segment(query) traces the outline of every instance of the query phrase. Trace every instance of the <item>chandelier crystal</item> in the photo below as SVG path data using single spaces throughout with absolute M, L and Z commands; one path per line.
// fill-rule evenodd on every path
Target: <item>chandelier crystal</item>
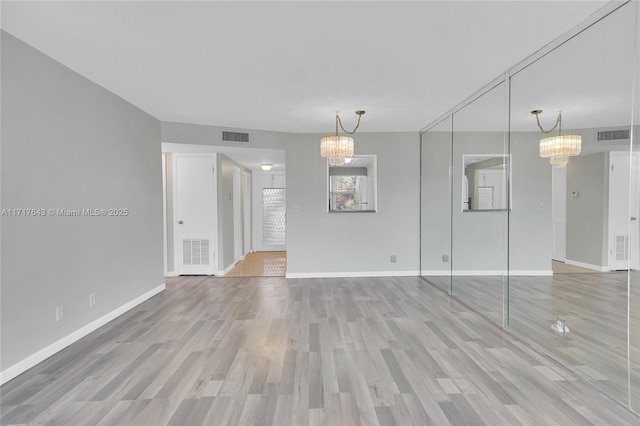
M 570 156 L 576 156 L 580 154 L 581 150 L 581 136 L 577 135 L 559 135 L 541 139 L 539 149 L 540 156 L 544 158 L 549 158 L 551 165 L 566 166 Z
M 342 157 L 352 157 L 354 154 L 354 138 L 347 136 L 330 135 L 332 136 L 326 136 L 321 139 L 321 155 L 323 158 Z
M 539 149 L 539 153 L 542 158 L 549 158 L 550 163 L 555 166 L 566 166 L 570 157 L 579 155 L 581 151 L 581 135 L 562 135 L 562 116 L 561 111 L 558 115 L 555 125 L 549 130 L 545 132 L 540 123 L 539 116 L 543 110 L 534 110 L 530 112 L 535 115 L 538 126 L 542 132 L 546 134 L 550 133 L 558 127 L 558 135 L 544 138 L 540 140 Z
M 345 164 L 345 159 L 354 156 L 354 139 L 349 136 L 343 136 L 338 134 L 338 128 L 340 127 L 346 134 L 354 134 L 359 126 L 361 117 L 366 112 L 362 110 L 359 110 L 355 112 L 358 116 L 358 121 L 353 131 L 346 131 L 342 125 L 339 115 L 336 112 L 336 121 L 335 134 L 322 137 L 320 148 L 321 157 L 327 158 L 331 166 L 341 166 Z

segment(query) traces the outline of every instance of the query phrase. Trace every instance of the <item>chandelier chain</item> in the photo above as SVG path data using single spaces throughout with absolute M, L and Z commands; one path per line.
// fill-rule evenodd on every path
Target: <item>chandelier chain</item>
M 535 114 L 536 118 L 537 124 L 541 131 L 545 134 L 547 134 L 553 132 L 557 126 L 559 130 L 559 134 L 561 134 L 562 118 L 561 112 L 559 112 L 556 122 L 552 128 L 546 132 L 543 128 L 540 123 L 539 117 L 539 113 Z
M 356 125 L 353 131 L 347 131 L 344 127 L 338 114 L 336 114 L 336 134 L 338 134 L 338 124 L 344 133 L 349 134 L 354 134 L 358 128 L 360 123 L 361 115 L 362 114 L 358 114 L 358 120 Z

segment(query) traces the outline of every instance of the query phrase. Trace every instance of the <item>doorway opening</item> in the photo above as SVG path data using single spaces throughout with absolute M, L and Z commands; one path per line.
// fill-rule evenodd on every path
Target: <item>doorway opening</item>
M 163 143 L 162 149 L 165 276 L 191 275 L 240 276 L 241 271 L 250 276 L 284 276 L 286 271 L 285 168 L 285 151 L 281 150 Z M 260 167 L 267 162 L 273 168 L 267 172 Z M 248 262 L 244 262 L 232 275 L 231 271 L 249 256 Z M 259 275 L 255 266 L 246 266 L 260 261 Z

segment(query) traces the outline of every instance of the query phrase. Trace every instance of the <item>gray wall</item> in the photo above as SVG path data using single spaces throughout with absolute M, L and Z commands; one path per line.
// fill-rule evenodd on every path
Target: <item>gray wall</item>
M 609 175 L 608 171 L 609 157 L 608 153 L 598 153 L 594 154 L 572 157 L 567 165 L 566 259 L 599 266 L 608 266 L 607 246 L 608 226 L 608 195 Z M 575 190 L 579 191 L 579 197 L 572 197 L 571 192 Z
M 451 268 L 457 271 L 487 271 L 506 270 L 508 260 L 511 271 L 549 271 L 551 267 L 552 232 L 551 227 L 551 167 L 547 160 L 540 158 L 537 152 L 539 136 L 534 133 L 511 133 L 512 175 L 512 209 L 507 218 L 507 212 L 501 211 L 475 212 L 462 212 L 462 157 L 466 154 L 504 154 L 504 134 L 500 132 L 454 132 L 452 153 L 452 133 L 438 130 L 423 134 L 422 204 L 422 270 L 427 275 L 432 271 L 442 271 Z M 451 263 L 442 262 L 442 255 L 447 253 L 452 252 Z M 453 168 L 452 187 L 449 182 L 449 161 Z
M 320 157 L 319 148 L 320 134 L 296 134 L 256 130 L 223 128 L 227 130 L 249 131 L 251 143 L 246 147 L 280 149 L 286 150 L 287 224 L 287 272 L 297 274 L 414 271 L 418 271 L 419 232 L 419 133 L 385 133 L 375 134 L 359 133 L 355 135 L 356 155 L 377 155 L 378 197 L 378 213 L 359 213 L 339 214 L 327 212 L 328 187 L 327 162 Z M 225 143 L 219 139 L 223 127 L 162 122 L 162 142 L 208 145 L 242 146 L 241 144 Z M 218 198 L 224 202 L 229 190 L 222 190 Z M 223 233 L 232 235 L 232 222 Z M 391 254 L 397 255 L 397 263 L 390 263 Z M 225 259 L 229 250 L 225 241 Z
M 2 209 L 31 208 L 58 209 L 129 208 L 129 215 L 125 217 L 2 217 L 1 257 L 1 369 L 7 368 L 163 283 L 162 238 L 162 193 L 160 127 L 159 121 L 4 32 L 1 36 L 2 132 L 1 185 Z M 64 320 L 55 322 L 55 306 L 64 304 Z M 89 309 L 89 296 L 96 292 L 97 306 Z
M 422 135 L 421 204 L 421 270 L 428 275 L 430 271 L 445 271 L 450 269 L 451 261 L 443 261 L 443 255 L 451 257 L 451 212 L 452 206 L 450 176 L 450 158 L 452 154 L 452 144 L 451 121 L 449 118 L 439 125 L 435 129 Z
M 419 262 L 419 133 L 381 133 L 375 134 L 359 133 L 355 135 L 355 155 L 377 155 L 377 213 L 327 213 L 328 183 L 327 162 L 319 156 L 319 146 L 320 134 L 298 134 L 287 150 L 287 273 L 310 273 L 317 272 L 330 273 L 357 272 L 418 271 Z M 390 255 L 397 255 L 397 263 L 390 263 Z
M 226 146 L 254 148 L 277 149 L 285 149 L 292 137 L 291 133 L 226 127 L 170 122 L 161 122 L 161 132 L 162 142 L 167 143 L 174 143 L 204 145 L 209 146 Z M 243 143 L 225 142 L 221 140 L 221 133 L 223 130 L 227 131 L 248 132 L 250 135 L 250 144 Z
M 462 212 L 463 156 L 471 154 L 503 154 L 504 136 L 502 132 L 453 132 L 453 160 L 452 164 L 453 174 L 452 179 L 453 185 L 452 234 L 453 234 L 451 263 L 453 270 L 505 270 L 507 259 L 507 213 L 503 211 Z
M 548 160 L 539 156 L 539 146 L 540 134 L 535 132 L 512 132 L 510 137 L 512 169 L 512 208 L 509 219 L 509 266 L 511 270 L 533 271 L 551 271 L 551 264 L 553 244 L 552 217 L 552 167 Z

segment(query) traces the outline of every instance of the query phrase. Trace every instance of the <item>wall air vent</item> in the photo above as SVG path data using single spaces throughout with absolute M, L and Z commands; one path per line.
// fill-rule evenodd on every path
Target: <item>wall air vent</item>
M 209 265 L 209 239 L 183 239 L 183 265 Z
M 222 140 L 225 141 L 244 143 L 249 143 L 249 133 L 233 132 L 227 131 L 223 131 L 222 134 Z
M 630 129 L 624 129 L 622 130 L 601 131 L 597 132 L 597 141 L 626 140 L 630 139 Z
M 620 261 L 625 261 L 630 259 L 629 253 L 630 243 L 629 245 L 630 239 L 630 235 L 615 235 L 615 260 Z

